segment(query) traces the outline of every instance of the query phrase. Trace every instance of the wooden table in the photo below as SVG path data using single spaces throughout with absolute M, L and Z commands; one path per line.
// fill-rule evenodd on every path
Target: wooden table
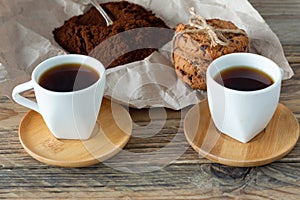
M 22 147 L 18 138 L 18 126 L 21 119 L 28 110 L 23 107 L 13 103 L 7 97 L 0 97 L 0 198 L 80 198 L 87 197 L 91 198 L 124 199 L 232 199 L 236 197 L 242 199 L 300 199 L 300 141 L 296 146 L 287 156 L 276 162 L 262 167 L 246 168 L 240 168 L 230 167 L 214 163 L 200 156 L 190 148 L 184 139 L 183 128 L 183 118 L 189 108 L 179 111 L 161 109 L 139 110 L 130 109 L 130 113 L 134 122 L 133 135 L 125 149 L 125 155 L 121 158 L 116 157 L 109 161 L 85 168 L 61 168 L 49 166 L 41 163 L 29 156 Z M 294 112 L 299 122 L 300 116 L 300 36 L 300 0 L 288 0 L 284 1 L 278 0 L 249 0 L 262 15 L 281 41 L 287 58 L 296 75 L 291 79 L 283 82 L 280 101 Z M 159 160 L 156 155 L 161 156 Z

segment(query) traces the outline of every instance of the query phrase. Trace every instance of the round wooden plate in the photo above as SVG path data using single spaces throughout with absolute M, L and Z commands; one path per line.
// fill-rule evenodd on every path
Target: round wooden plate
M 247 143 L 242 143 L 218 131 L 215 126 L 211 118 L 207 100 L 206 100 L 191 108 L 191 109 L 187 114 L 184 121 L 184 129 L 185 135 L 192 148 L 200 154 L 211 161 L 231 166 L 242 167 L 248 167 L 264 165 L 280 159 L 291 151 L 297 142 L 299 137 L 299 125 L 297 120 L 293 114 L 288 108 L 281 104 L 279 104 L 273 117 L 265 129 L 254 138 Z
M 119 105 L 105 99 L 103 99 L 100 112 L 94 132 L 91 138 L 87 140 L 66 140 L 56 139 L 49 130 L 43 120 L 40 114 L 34 111 L 29 111 L 22 120 L 19 127 L 19 136 L 21 143 L 27 152 L 33 157 L 41 162 L 51 165 L 65 167 L 83 167 L 92 165 L 108 159 L 118 153 L 127 143 L 131 135 L 132 129 L 132 121 L 130 116 L 126 109 Z

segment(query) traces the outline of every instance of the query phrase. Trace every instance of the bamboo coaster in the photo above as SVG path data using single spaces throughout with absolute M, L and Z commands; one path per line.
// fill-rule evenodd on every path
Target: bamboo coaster
M 281 158 L 290 152 L 297 143 L 299 136 L 299 125 L 297 120 L 293 114 L 288 108 L 281 104 L 279 104 L 273 117 L 265 129 L 254 138 L 247 143 L 242 143 L 218 131 L 215 126 L 211 118 L 207 100 L 206 100 L 191 108 L 191 109 L 187 114 L 184 121 L 184 129 L 185 135 L 192 148 L 201 155 L 210 160 L 219 163 L 231 166 L 242 167 L 248 167 L 264 165 L 275 161 Z
M 91 138 L 87 140 L 64 140 L 56 139 L 49 130 L 43 120 L 40 114 L 34 111 L 29 111 L 22 120 L 19 127 L 19 139 L 25 150 L 33 157 L 41 162 L 51 165 L 63 167 L 83 167 L 92 165 L 103 161 L 117 154 L 127 143 L 131 135 L 132 127 L 132 121 L 130 116 L 126 109 L 119 105 L 105 99 L 103 99 L 100 112 L 94 132 Z

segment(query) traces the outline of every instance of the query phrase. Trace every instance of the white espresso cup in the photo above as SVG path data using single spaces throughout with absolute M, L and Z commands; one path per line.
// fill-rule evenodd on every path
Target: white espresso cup
M 223 133 L 241 142 L 245 143 L 249 141 L 262 131 L 267 125 L 271 119 L 277 107 L 280 95 L 282 76 L 283 73 L 279 67 L 271 60 L 262 56 L 250 53 L 234 53 L 219 57 L 211 63 L 207 70 L 206 79 L 207 77 L 207 92 L 209 108 L 211 113 L 212 119 L 217 129 Z M 241 91 L 225 87 L 216 81 L 215 77 L 222 71 L 229 68 L 244 66 L 249 67 L 263 72 L 270 77 L 274 81 L 271 85 L 263 89 L 248 91 Z
M 105 69 L 101 62 L 91 57 L 82 55 L 72 54 L 67 55 L 62 55 L 53 57 L 46 60 L 39 64 L 33 71 L 30 81 L 19 85 L 15 87 L 12 94 L 14 101 L 41 114 L 47 126 L 56 138 L 61 139 L 79 139 L 84 140 L 91 137 L 99 113 L 104 91 L 106 79 L 106 74 Z M 100 77 L 95 83 L 85 88 L 79 90 L 67 92 L 57 92 L 46 89 L 39 84 L 40 77 L 47 71 L 53 68 L 65 64 L 81 64 L 92 68 Z M 20 95 L 23 91 L 34 89 L 37 103 L 30 100 Z

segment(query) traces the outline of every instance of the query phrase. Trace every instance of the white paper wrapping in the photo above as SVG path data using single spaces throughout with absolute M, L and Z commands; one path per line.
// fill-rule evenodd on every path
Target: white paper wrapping
M 81 14 L 89 7 L 88 0 L 44 0 L 40 1 L 34 0 L 0 0 L 0 82 L 1 86 L 0 93 L 9 97 L 14 86 L 30 79 L 30 74 L 36 65 L 47 58 L 57 55 L 67 53 L 54 41 L 52 33 L 53 29 L 62 25 L 64 21 L 75 15 Z M 107 70 L 107 82 L 105 96 L 118 102 L 138 108 L 149 107 L 165 107 L 178 110 L 189 105 L 195 104 L 206 98 L 206 92 L 192 90 L 177 78 L 170 59 L 171 45 L 167 44 L 162 51 L 156 52 L 142 61 L 132 63 Z M 284 71 L 284 79 L 292 78 L 293 72 L 285 57 L 279 40 L 259 14 L 247 0 L 236 1 L 232 0 L 170 0 L 166 1 L 158 0 L 128 0 L 131 2 L 139 4 L 153 11 L 157 16 L 162 18 L 171 28 L 175 28 L 178 23 L 188 23 L 190 7 L 194 7 L 197 14 L 201 15 L 206 18 L 217 18 L 231 21 L 247 32 L 250 39 L 251 52 L 263 55 L 275 61 Z M 108 2 L 99 0 L 99 3 Z

